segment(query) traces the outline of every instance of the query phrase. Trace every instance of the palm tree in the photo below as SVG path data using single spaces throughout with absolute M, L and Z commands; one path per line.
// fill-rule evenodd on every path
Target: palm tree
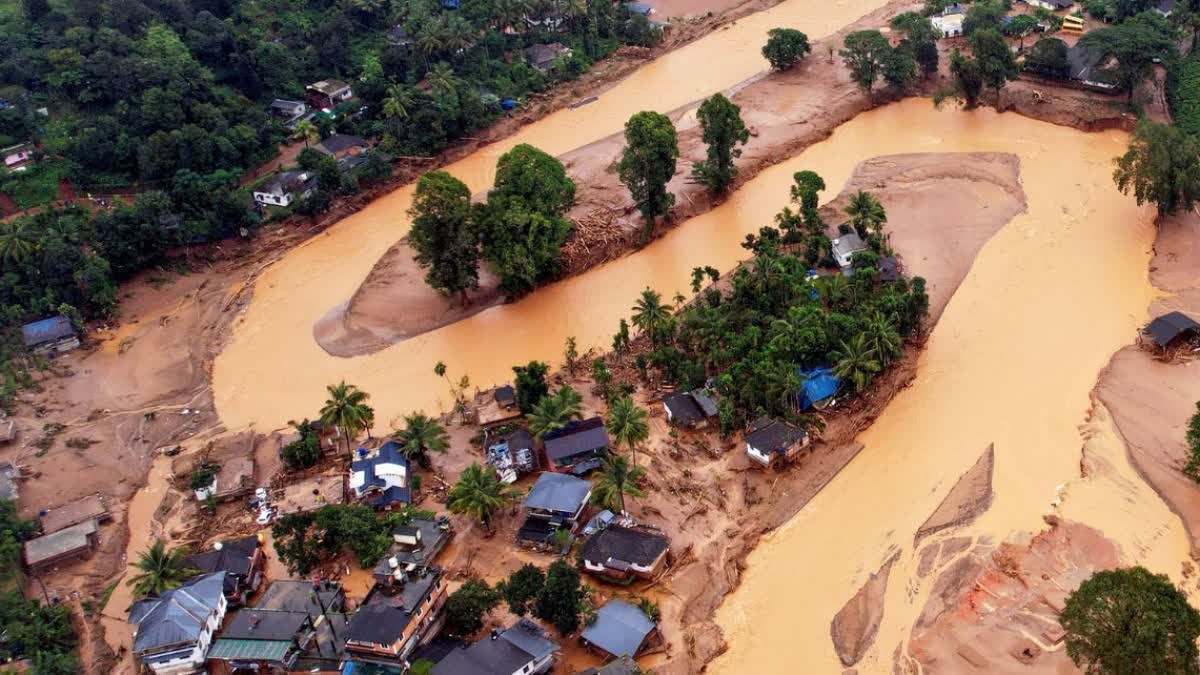
M 344 440 L 347 454 L 351 456 L 350 441 L 364 430 L 369 430 L 374 421 L 374 409 L 365 402 L 370 396 L 353 385 L 349 385 L 343 381 L 338 384 L 326 386 L 329 396 L 320 412 L 322 423 L 337 427 Z
M 423 467 L 429 468 L 430 463 L 429 452 L 436 452 L 445 453 L 449 446 L 449 437 L 446 431 L 438 421 L 420 412 L 404 417 L 405 428 L 393 431 L 393 439 L 402 446 L 402 453 L 409 459 L 417 462 Z
M 614 456 L 604 461 L 598 474 L 598 478 L 593 487 L 593 502 L 612 510 L 622 512 L 626 511 L 625 495 L 637 498 L 644 497 L 645 493 L 637 486 L 646 474 L 646 469 L 635 464 L 631 464 L 622 456 Z
M 303 139 L 306 147 L 308 147 L 310 141 L 316 141 L 319 137 L 319 131 L 316 125 L 311 120 L 305 119 L 297 123 L 293 131 L 293 137 L 299 139 Z
M 140 597 L 156 596 L 168 590 L 176 588 L 189 578 L 197 574 L 198 570 L 187 567 L 184 561 L 188 554 L 187 547 L 177 547 L 167 550 L 163 539 L 157 539 L 148 549 L 141 553 L 137 562 L 133 565 L 140 573 L 130 578 L 126 583 L 134 587 L 134 593 Z
M 417 50 L 422 56 L 423 61 L 426 65 L 432 56 L 443 48 L 443 37 L 441 33 L 441 24 L 435 21 L 429 21 L 423 25 L 421 29 L 417 32 L 414 38 L 415 46 Z
M 29 258 L 39 247 L 38 238 L 29 226 L 28 221 L 20 219 L 0 223 L 0 260 L 6 263 L 19 263 Z
M 552 394 L 544 397 L 536 404 L 529 416 L 529 427 L 531 432 L 539 438 L 543 438 L 546 434 L 563 428 L 571 420 L 581 416 L 582 408 L 582 397 L 569 386 L 564 385 Z
M 427 81 L 432 91 L 436 96 L 448 98 L 457 94 L 460 83 L 451 66 L 445 62 L 439 62 L 431 69 L 427 75 Z
M 637 458 L 637 447 L 649 438 L 648 414 L 645 409 L 637 406 L 629 396 L 623 396 L 616 399 L 610 404 L 606 421 L 608 430 L 612 437 L 615 445 L 628 447 L 633 454 L 635 466 Z
M 867 335 L 866 342 L 879 358 L 882 365 L 886 365 L 899 357 L 902 352 L 903 340 L 896 328 L 892 319 L 884 316 L 881 312 L 877 312 L 867 320 L 865 334 Z
M 446 25 L 444 44 L 449 52 L 458 55 L 475 45 L 477 33 L 471 24 L 460 16 L 454 15 L 449 18 Z
M 845 213 L 849 216 L 854 227 L 861 235 L 870 232 L 880 235 L 882 224 L 887 222 L 886 211 L 881 203 L 870 193 L 860 190 L 851 197 L 848 205 L 845 209 Z
M 415 102 L 415 98 L 411 88 L 401 84 L 392 84 L 387 88 L 385 97 L 382 106 L 382 112 L 385 118 L 392 119 L 407 119 Z
M 838 274 L 835 275 L 823 276 L 818 279 L 818 291 L 828 309 L 833 309 L 840 307 L 845 301 L 849 293 L 849 283 L 844 275 Z
M 493 515 L 505 502 L 515 497 L 515 492 L 502 484 L 491 467 L 484 467 L 477 463 L 473 463 L 463 470 L 454 486 L 449 490 L 447 506 L 451 512 L 471 516 L 479 520 L 489 533 L 491 530 L 490 522 Z
M 870 382 L 874 375 L 880 371 L 881 365 L 875 352 L 867 342 L 865 333 L 860 333 L 851 338 L 849 343 L 842 341 L 840 350 L 833 351 L 830 355 L 835 364 L 833 370 L 834 375 L 850 382 L 855 392 L 861 392 Z
M 663 304 L 661 295 L 652 289 L 646 287 L 632 309 L 634 313 L 632 317 L 633 324 L 651 337 L 652 342 L 656 342 L 669 322 L 672 309 L 670 305 Z

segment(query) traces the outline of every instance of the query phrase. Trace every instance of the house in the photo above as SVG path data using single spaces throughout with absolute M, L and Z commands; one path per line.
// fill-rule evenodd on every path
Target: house
M 745 439 L 746 452 L 749 458 L 765 467 L 771 466 L 777 458 L 791 459 L 811 441 L 804 430 L 779 420 L 763 417 L 752 423 Z
M 618 599 L 613 599 L 598 609 L 595 621 L 586 627 L 580 637 L 581 642 L 587 647 L 607 657 L 615 658 L 626 657 L 634 657 L 653 639 L 657 636 L 657 626 L 638 607 Z
M 534 675 L 549 672 L 552 668 L 558 647 L 539 626 L 528 619 L 522 618 L 504 631 L 493 631 L 490 637 L 482 639 L 464 648 L 454 650 L 434 666 L 431 675 Z
M 394 507 L 408 504 L 410 500 L 409 473 L 409 460 L 402 454 L 400 444 L 394 441 L 388 441 L 372 453 L 361 447 L 358 452 L 360 458 L 351 463 L 350 487 L 357 498 L 378 509 L 389 510 Z
M 316 582 L 305 580 L 282 579 L 272 581 L 255 605 L 257 609 L 288 611 L 307 611 L 314 620 L 331 612 L 341 612 L 344 607 L 345 600 L 344 591 L 338 583 L 326 581 Z
M 488 464 L 495 469 L 501 481 L 506 484 L 512 484 L 522 475 L 538 470 L 538 455 L 533 437 L 526 428 L 519 428 L 501 437 L 488 445 L 486 456 Z
M 227 608 L 227 602 L 223 591 L 224 572 L 197 577 L 155 598 L 140 601 L 131 608 L 129 622 L 135 626 L 133 638 L 133 654 L 142 666 L 158 675 L 174 675 L 195 672 L 203 668 L 213 636 L 223 621 Z
M 345 492 L 343 488 L 345 481 L 344 475 L 339 472 L 316 475 L 305 480 L 284 487 L 282 497 L 273 500 L 273 505 L 278 511 L 279 515 L 306 513 L 322 508 L 327 505 L 345 503 Z
M 53 352 L 64 352 L 77 348 L 81 344 L 77 333 L 69 318 L 59 315 L 26 324 L 21 328 L 24 346 L 34 354 L 47 354 Z
M 534 44 L 525 50 L 525 59 L 528 64 L 540 72 L 545 73 L 552 69 L 555 64 L 560 58 L 565 59 L 571 56 L 572 50 L 561 43 Z
M 202 575 L 225 571 L 225 592 L 229 605 L 235 607 L 243 605 L 262 583 L 265 564 L 265 554 L 258 536 L 251 536 L 217 542 L 208 550 L 190 554 L 185 560 L 185 566 L 198 570 Z
M 545 434 L 542 439 L 548 466 L 551 470 L 581 475 L 600 467 L 602 458 L 607 454 L 609 441 L 603 420 L 598 416 L 585 420 L 571 422 L 561 429 Z
M 658 576 L 665 566 L 669 550 L 669 539 L 660 532 L 644 527 L 628 527 L 620 525 L 612 525 L 602 530 L 587 540 L 581 554 L 585 571 L 618 582 L 627 583 L 637 579 L 652 579 Z
M 1147 336 L 1153 345 L 1161 350 L 1169 349 L 1179 339 L 1191 336 L 1200 336 L 1200 323 L 1181 312 L 1173 311 L 1155 319 L 1143 329 L 1143 333 Z
M 802 382 L 800 390 L 796 398 L 795 405 L 799 410 L 806 411 L 813 408 L 824 409 L 833 404 L 833 398 L 841 388 L 841 380 L 833 374 L 830 368 L 814 368 L 809 370 L 797 369 L 797 373 Z
M 665 398 L 663 404 L 668 422 L 676 426 L 693 429 L 702 429 L 707 428 L 709 420 L 717 416 L 718 412 L 715 402 L 702 389 L 690 392 L 676 392 Z
M 901 277 L 898 259 L 893 256 L 884 256 L 879 259 L 878 263 L 879 281 L 886 283 L 893 283 L 899 281 Z
M 1068 49 L 1067 56 L 1069 67 L 1069 78 L 1089 88 L 1106 92 L 1116 91 L 1118 87 L 1112 70 L 1104 67 L 1108 60 L 1106 54 L 1102 51 L 1079 44 Z
M 558 530 L 574 531 L 585 510 L 592 491 L 588 481 L 568 475 L 549 472 L 543 472 L 530 490 L 523 503 L 527 518 L 517 533 L 517 543 L 539 548 L 554 546 L 555 534 Z
M 1075 4 L 1074 0 L 1022 0 L 1026 4 L 1034 8 L 1039 8 L 1051 11 L 1060 11 L 1072 8 Z
M 247 672 L 279 673 L 292 671 L 302 651 L 315 641 L 316 631 L 313 620 L 307 612 L 298 612 L 249 608 L 239 611 L 221 631 L 208 653 L 209 673 L 220 675 Z
M 319 109 L 332 109 L 340 103 L 350 100 L 354 96 L 350 85 L 338 80 L 322 80 L 306 86 L 306 95 L 311 105 Z
M 5 148 L 0 149 L 0 157 L 3 157 L 4 168 L 10 171 L 17 172 L 24 171 L 27 166 L 32 163 L 34 158 L 35 148 L 32 143 L 22 143 Z
M 385 34 L 386 41 L 392 46 L 408 49 L 414 44 L 414 39 L 408 33 L 402 25 L 396 24 L 391 27 Z
M 42 513 L 39 518 L 43 534 L 49 534 L 88 521 L 93 521 L 98 524 L 111 520 L 112 515 L 107 508 L 104 498 L 99 494 L 93 494 L 76 499 L 61 506 Z
M 453 537 L 453 532 L 449 519 L 443 516 L 436 519 L 415 517 L 406 525 L 396 527 L 392 533 L 393 543 L 388 553 L 376 566 L 373 573 L 376 583 L 387 585 L 391 585 L 411 574 L 419 568 L 434 562 L 439 554 Z
M 632 657 L 627 656 L 623 656 L 598 668 L 589 668 L 574 674 L 577 675 L 638 675 L 642 672 Z
M 930 20 L 933 26 L 940 34 L 944 38 L 950 38 L 961 37 L 963 34 L 963 23 L 965 19 L 966 9 L 960 4 L 953 4 L 944 8 L 939 15 L 931 17 Z
M 517 404 L 515 388 L 510 385 L 503 385 L 494 389 L 493 396 L 494 400 L 499 407 L 506 410 L 512 410 L 517 409 Z
M 338 159 L 359 155 L 366 151 L 369 146 L 363 138 L 357 136 L 344 134 L 334 134 L 315 145 L 317 151 Z
M 293 129 L 298 122 L 306 117 L 308 113 L 308 107 L 304 102 L 285 99 L 274 99 L 269 107 L 269 112 L 273 117 L 283 120 L 284 126 L 289 130 Z
M 262 205 L 287 207 L 295 201 L 309 197 L 315 190 L 319 182 L 316 174 L 312 172 L 296 170 L 278 172 L 269 180 L 260 185 L 253 193 L 254 202 Z
M 850 233 L 841 236 L 832 240 L 831 245 L 834 259 L 841 268 L 851 268 L 853 255 L 867 250 L 867 246 L 858 235 L 854 233 Z
M 251 493 L 255 489 L 254 478 L 254 454 L 250 454 L 243 456 L 228 457 L 222 459 L 212 487 L 207 493 L 219 502 L 225 502 L 241 498 Z
M 50 568 L 65 561 L 88 556 L 98 546 L 98 522 L 94 519 L 89 519 L 59 530 L 24 542 L 24 560 L 29 569 L 36 573 Z
M 353 660 L 391 665 L 400 664 L 416 648 L 438 632 L 444 620 L 443 607 L 447 596 L 446 587 L 442 580 L 442 571 L 435 567 L 427 567 L 392 586 L 374 585 L 351 620 L 346 637 L 347 657 Z
M 648 18 L 653 14 L 655 10 L 650 4 L 642 2 L 627 2 L 622 4 L 622 7 L 631 14 L 643 16 Z
M 14 466 L 8 462 L 0 463 L 0 500 L 11 501 L 15 502 L 19 500 L 19 493 L 16 478 L 18 473 Z
M 513 421 L 521 417 L 523 413 L 517 404 L 515 389 L 510 385 L 504 385 L 494 389 L 490 398 L 486 397 L 481 400 L 477 396 L 476 421 L 480 426 L 487 428 Z
M 1159 0 L 1152 9 L 1165 18 L 1169 18 L 1172 14 L 1175 3 L 1175 0 Z

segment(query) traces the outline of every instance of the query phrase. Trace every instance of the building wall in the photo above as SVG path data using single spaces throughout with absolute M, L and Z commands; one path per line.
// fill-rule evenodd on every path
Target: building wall
M 290 193 L 284 193 L 280 195 L 266 192 L 254 192 L 253 195 L 255 201 L 262 204 L 287 207 L 292 201 L 294 196 Z

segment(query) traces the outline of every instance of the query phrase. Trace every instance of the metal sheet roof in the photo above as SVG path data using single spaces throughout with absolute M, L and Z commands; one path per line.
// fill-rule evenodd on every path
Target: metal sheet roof
M 292 645 L 292 641 L 272 640 L 260 640 L 225 638 L 220 638 L 212 646 L 208 654 L 209 659 L 283 661 Z

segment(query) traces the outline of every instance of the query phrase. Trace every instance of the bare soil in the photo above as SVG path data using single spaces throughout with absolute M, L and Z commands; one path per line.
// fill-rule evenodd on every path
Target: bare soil
M 989 446 L 970 469 L 960 477 L 942 502 L 916 532 L 914 536 L 914 547 L 926 536 L 971 522 L 989 507 L 993 498 L 992 477 L 995 453 L 993 446 Z

